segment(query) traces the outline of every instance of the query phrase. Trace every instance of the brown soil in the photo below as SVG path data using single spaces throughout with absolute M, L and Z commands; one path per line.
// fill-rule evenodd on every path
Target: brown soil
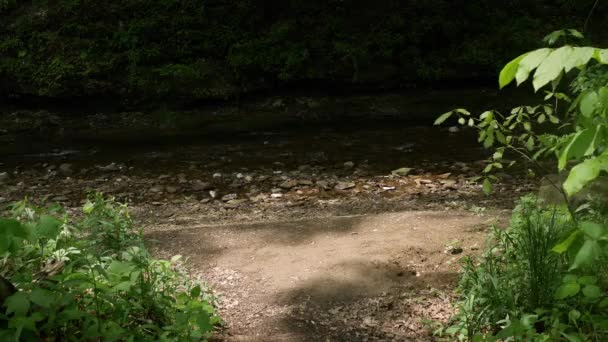
M 147 236 L 153 242 L 153 249 L 163 257 L 180 254 L 188 258 L 188 264 L 195 275 L 205 280 L 220 293 L 220 313 L 227 323 L 219 338 L 229 341 L 305 341 L 432 340 L 429 330 L 433 321 L 445 323 L 452 313 L 453 290 L 458 277 L 458 260 L 466 255 L 475 254 L 483 244 L 486 229 L 499 214 L 479 216 L 463 211 L 408 211 L 373 215 L 328 217 L 276 222 L 245 222 L 215 225 L 200 225 L 196 217 L 173 216 L 171 220 L 148 228 Z M 448 246 L 462 247 L 463 253 L 451 254 Z

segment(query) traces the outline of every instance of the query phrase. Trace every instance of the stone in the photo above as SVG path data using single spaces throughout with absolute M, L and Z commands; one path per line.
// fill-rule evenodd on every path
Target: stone
M 330 187 L 330 185 L 328 181 L 326 181 L 320 180 L 316 182 L 316 185 L 324 189 L 329 189 Z
M 413 168 L 402 167 L 402 168 L 397 169 L 392 171 L 391 174 L 398 176 L 406 176 L 410 174 L 413 169 Z
M 228 194 L 223 196 L 221 199 L 222 201 L 227 202 L 231 200 L 234 200 L 238 198 L 238 195 L 234 193 L 230 194 Z
M 110 172 L 115 171 L 119 171 L 121 168 L 121 166 L 117 165 L 117 164 L 113 162 L 105 166 L 98 166 L 97 168 L 101 170 L 102 171 L 106 171 Z
M 192 183 L 192 190 L 195 191 L 204 191 L 211 190 L 215 187 L 213 185 L 207 182 L 203 182 L 199 180 L 197 180 Z
M 357 185 L 353 182 L 339 182 L 335 185 L 334 189 L 340 191 L 350 189 L 355 187 Z
M 355 166 L 354 162 L 350 161 L 348 161 L 343 164 L 345 168 L 350 169 L 354 167 Z
M 213 190 L 211 190 L 210 189 L 209 194 L 211 198 L 216 198 L 217 196 L 217 192 Z
M 164 188 L 162 185 L 156 185 L 152 187 L 148 190 L 151 192 L 155 193 L 159 193 L 163 192 Z
M 178 188 L 173 186 L 167 186 L 166 189 L 167 192 L 170 193 L 176 193 L 178 190 Z
M 59 171 L 65 174 L 70 174 L 73 172 L 72 167 L 72 165 L 68 163 L 62 163 L 59 167 Z
M 312 181 L 308 180 L 298 180 L 298 185 L 307 186 L 312 186 L 314 183 Z
M 0 182 L 3 182 L 9 179 L 9 175 L 8 172 L 0 172 Z
M 273 193 L 272 195 L 271 193 L 271 198 L 279 198 L 283 197 L 283 194 L 279 193 Z
M 222 178 L 222 174 L 220 173 L 214 173 L 213 176 L 213 178 Z
M 163 180 L 171 178 L 171 176 L 167 174 L 162 174 L 164 175 L 160 175 L 158 178 L 159 180 Z
M 299 185 L 299 184 L 298 180 L 290 179 L 288 179 L 280 184 L 279 187 L 283 188 L 284 189 L 290 189 L 295 187 Z
M 278 188 L 272 188 L 271 191 L 273 193 L 282 193 L 282 189 Z
M 448 128 L 448 131 L 451 133 L 456 133 L 460 132 L 460 128 L 457 126 L 452 126 Z

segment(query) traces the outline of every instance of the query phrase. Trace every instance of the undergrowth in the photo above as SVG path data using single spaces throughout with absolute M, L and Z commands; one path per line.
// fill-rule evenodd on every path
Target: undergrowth
M 214 297 L 206 287 L 191 280 L 181 266 L 179 256 L 166 260 L 153 259 L 145 247 L 141 231 L 135 229 L 127 207 L 97 193 L 89 199 L 83 207 L 83 213 L 76 218 L 70 217 L 62 207 L 39 208 L 24 200 L 11 206 L 5 218 L 0 219 L 0 341 L 95 341 L 137 341 L 150 340 L 171 341 L 204 340 L 210 337 L 214 326 L 221 322 L 214 309 Z

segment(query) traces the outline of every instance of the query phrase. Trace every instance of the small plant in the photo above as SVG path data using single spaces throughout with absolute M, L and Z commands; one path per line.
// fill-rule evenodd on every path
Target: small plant
M 81 219 L 73 220 L 59 207 L 44 209 L 35 207 L 26 201 L 15 203 L 8 218 L 0 219 L 0 255 L 0 277 L 8 287 L 0 303 L 0 339 L 4 341 L 36 341 L 49 339 L 78 341 L 103 340 L 154 340 L 177 341 L 208 339 L 219 319 L 215 313 L 213 296 L 203 285 L 194 283 L 180 268 L 179 257 L 174 257 L 170 261 L 153 259 L 145 248 L 140 230 L 135 230 L 126 206 L 97 194 L 86 202 Z

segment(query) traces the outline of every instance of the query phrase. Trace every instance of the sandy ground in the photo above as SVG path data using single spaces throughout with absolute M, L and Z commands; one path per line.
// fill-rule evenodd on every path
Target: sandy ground
M 429 333 L 435 322 L 445 323 L 453 312 L 451 302 L 458 277 L 458 259 L 478 252 L 482 248 L 488 227 L 505 213 L 497 212 L 481 216 L 465 211 L 406 211 L 394 213 L 354 216 L 341 216 L 270 222 L 247 222 L 213 225 L 201 225 L 195 216 L 173 216 L 171 220 L 149 227 L 146 236 L 152 243 L 153 250 L 165 258 L 179 253 L 185 257 L 193 274 L 207 281 L 220 295 L 220 312 L 227 325 L 217 338 L 229 341 L 319 341 L 434 340 Z M 456 248 L 454 255 L 450 248 Z

